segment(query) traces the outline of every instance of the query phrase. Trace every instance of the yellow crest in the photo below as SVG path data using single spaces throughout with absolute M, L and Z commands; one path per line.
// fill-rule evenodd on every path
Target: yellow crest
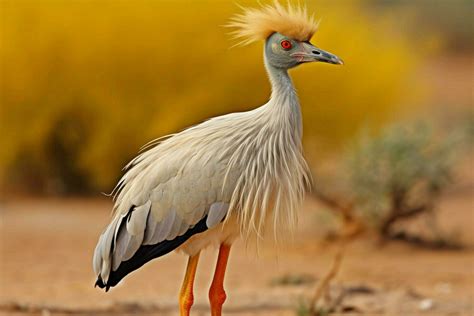
M 227 26 L 235 29 L 231 34 L 240 40 L 240 45 L 246 45 L 259 40 L 264 40 L 274 33 L 277 32 L 288 37 L 301 41 L 309 41 L 317 29 L 318 25 L 312 15 L 308 15 L 306 7 L 301 5 L 291 5 L 289 2 L 286 7 L 282 5 L 276 0 L 270 5 L 262 5 L 261 8 L 243 8 L 243 13 L 235 15 Z

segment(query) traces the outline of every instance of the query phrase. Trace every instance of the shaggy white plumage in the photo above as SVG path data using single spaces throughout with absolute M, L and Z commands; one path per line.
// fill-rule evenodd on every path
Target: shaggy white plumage
M 120 263 L 129 259 L 142 244 L 154 244 L 164 240 L 171 240 L 181 235 L 205 216 L 209 216 L 208 228 L 213 228 L 227 214 L 221 233 L 211 230 L 191 239 L 181 247 L 191 255 L 210 244 L 234 238 L 239 230 L 226 221 L 236 219 L 242 233 L 247 236 L 252 233 L 261 235 L 268 217 L 272 218 L 276 231 L 294 226 L 296 222 L 296 211 L 301 203 L 309 179 L 307 166 L 302 154 L 301 138 L 302 134 L 301 114 L 296 93 L 287 83 L 290 79 L 270 72 L 273 88 L 271 100 L 266 104 L 252 111 L 230 114 L 214 118 L 172 136 L 135 158 L 127 167 L 128 171 L 119 182 L 115 205 L 114 219 L 101 237 L 96 250 L 94 261 L 94 270 L 106 283 L 111 269 L 116 269 Z M 129 211 L 134 205 L 134 210 L 127 221 L 126 229 L 119 230 L 122 219 L 129 215 Z M 215 204 L 223 214 L 210 216 L 210 212 Z M 115 243 L 115 250 L 110 246 Z

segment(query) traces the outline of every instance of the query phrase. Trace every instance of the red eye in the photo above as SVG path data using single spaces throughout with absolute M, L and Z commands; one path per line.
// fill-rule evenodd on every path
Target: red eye
M 283 40 L 282 42 L 281 40 L 281 44 L 280 42 L 282 48 L 286 50 L 288 50 L 292 48 L 292 46 L 291 42 L 287 40 Z

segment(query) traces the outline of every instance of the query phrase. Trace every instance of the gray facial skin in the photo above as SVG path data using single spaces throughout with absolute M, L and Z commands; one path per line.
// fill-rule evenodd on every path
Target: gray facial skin
M 287 37 L 279 33 L 274 33 L 265 41 L 265 52 L 267 61 L 272 67 L 283 69 L 289 69 L 301 64 L 309 62 L 322 62 L 339 65 L 343 65 L 343 61 L 339 57 L 314 46 L 308 42 L 301 42 Z M 282 41 L 289 41 L 291 44 L 291 48 L 287 49 L 282 47 Z

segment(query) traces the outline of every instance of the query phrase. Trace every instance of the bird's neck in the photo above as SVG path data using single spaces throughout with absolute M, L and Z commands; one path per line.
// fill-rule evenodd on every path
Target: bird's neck
M 295 95 L 294 87 L 291 79 L 286 69 L 277 68 L 271 65 L 267 62 L 265 62 L 265 66 L 271 83 L 272 88 L 272 92 L 271 99 L 278 98 L 282 96 L 290 97 L 291 95 Z
M 300 138 L 302 133 L 302 124 L 301 111 L 298 98 L 290 76 L 289 75 L 287 69 L 279 68 L 270 65 L 265 57 L 265 66 L 271 83 L 272 89 L 271 98 L 267 105 L 272 116 L 280 118 L 280 122 L 286 123 L 288 128 Z

